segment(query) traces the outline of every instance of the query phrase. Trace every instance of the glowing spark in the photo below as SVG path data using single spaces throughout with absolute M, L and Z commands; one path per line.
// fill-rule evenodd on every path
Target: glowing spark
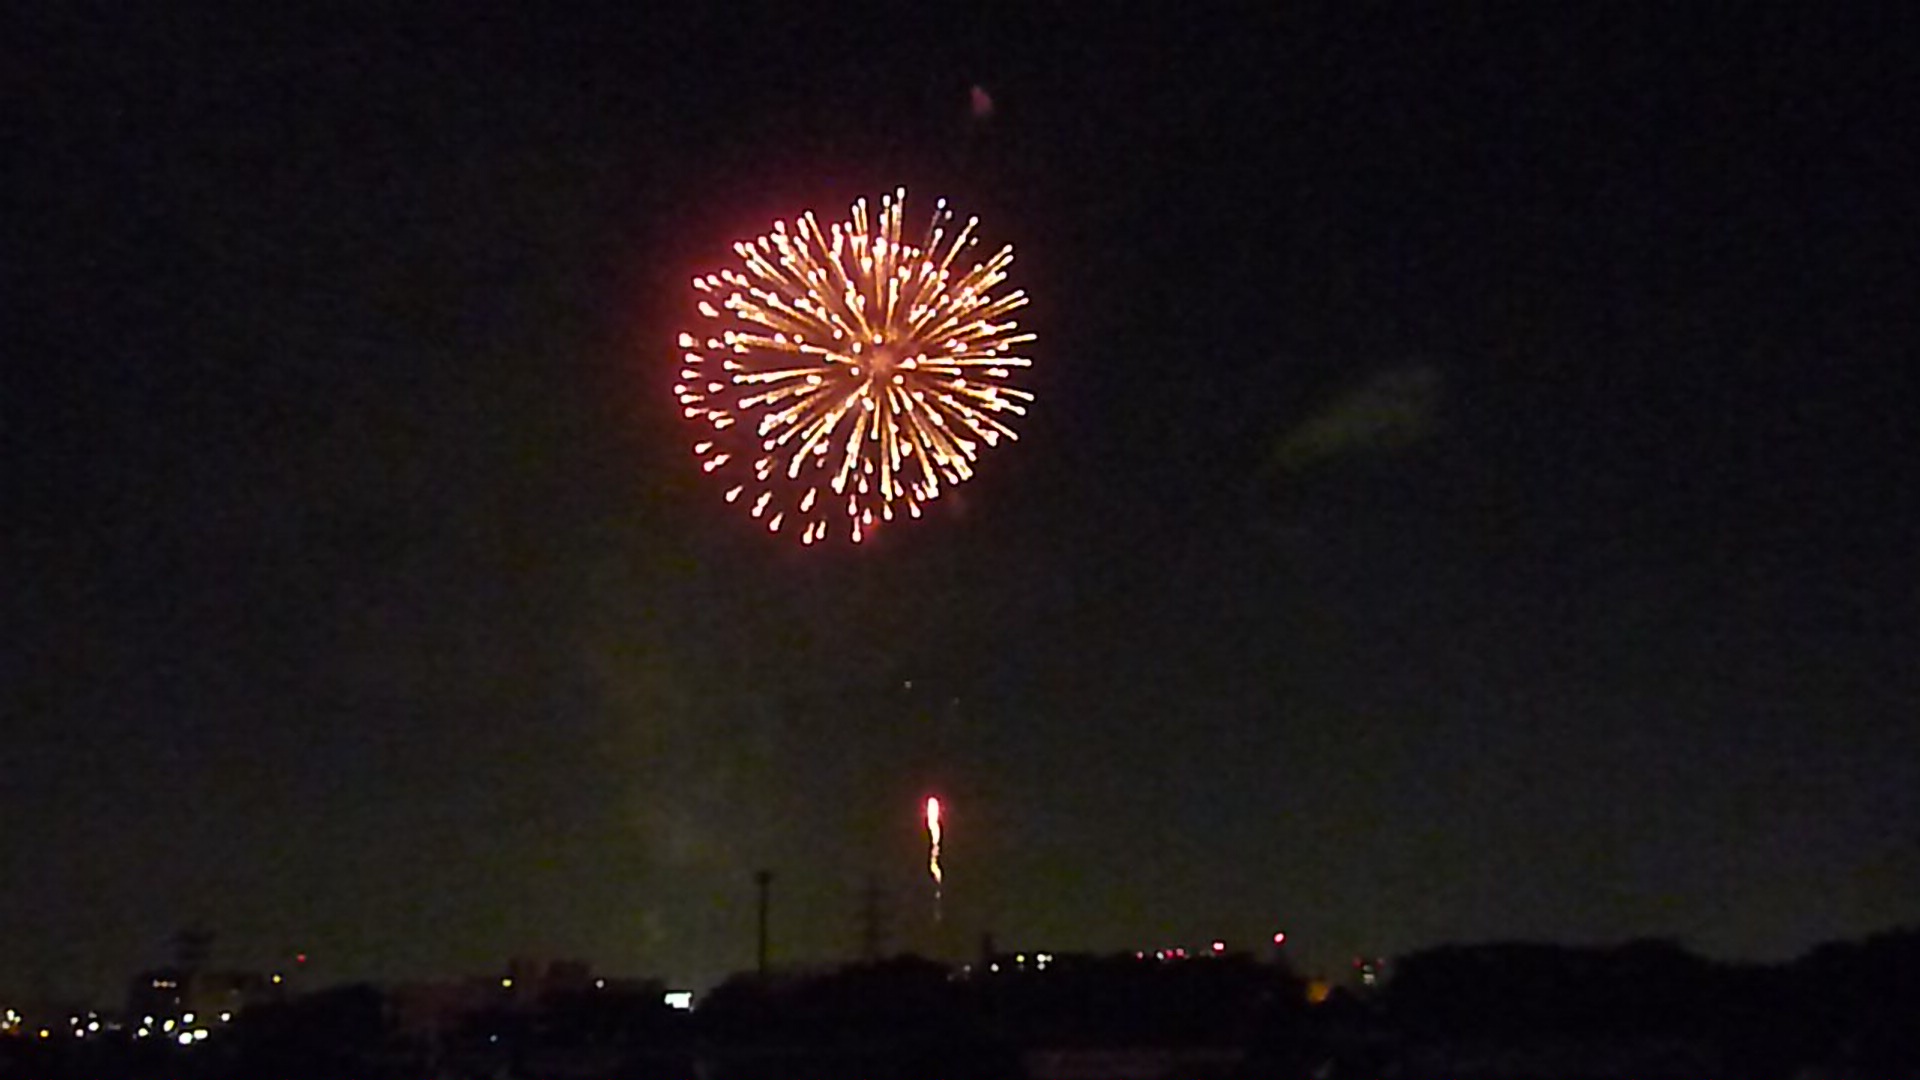
M 857 543 L 881 522 L 922 515 L 924 505 L 971 476 L 982 449 L 1018 439 L 1010 422 L 1025 415 L 1033 395 L 1006 382 L 1032 361 L 1012 351 L 1035 339 L 1008 316 L 1029 301 L 1020 289 L 996 295 L 1014 258 L 1011 246 L 968 266 L 978 219 L 958 223 L 942 199 L 921 236 L 903 236 L 904 189 L 883 196 L 876 216 L 863 198 L 852 205 L 849 220 L 824 226 L 809 212 L 733 249 L 740 265 L 692 279 L 705 332 L 681 332 L 675 392 L 686 417 L 709 429 L 693 445 L 705 471 L 726 475 L 729 502 L 750 485 L 752 515 L 777 524 L 791 517 L 803 544 L 826 537 L 831 516 L 850 518 L 842 534 Z M 824 486 L 835 498 L 817 498 Z
M 926 802 L 925 815 L 929 844 L 928 869 L 934 885 L 934 916 L 936 921 L 940 921 L 942 915 L 941 906 L 944 878 L 941 862 L 942 826 L 941 802 L 937 797 L 929 797 Z

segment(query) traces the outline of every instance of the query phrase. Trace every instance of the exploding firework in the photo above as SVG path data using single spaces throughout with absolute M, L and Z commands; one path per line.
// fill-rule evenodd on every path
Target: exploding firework
M 904 188 L 882 198 L 876 220 L 863 199 L 853 204 L 848 221 L 823 227 L 811 211 L 733 249 L 742 264 L 693 279 L 702 330 L 679 335 L 682 362 L 675 390 L 684 415 L 702 427 L 693 448 L 704 470 L 728 481 L 724 493 L 776 533 L 789 526 L 806 545 L 840 534 L 855 542 L 902 514 L 915 518 L 943 491 L 972 477 L 981 450 L 1018 437 L 1008 421 L 1025 415 L 1033 395 L 1006 382 L 1015 370 L 1032 364 L 1013 350 L 1035 339 L 1008 316 L 1029 301 L 1021 289 L 996 295 L 1014 258 L 1011 245 L 969 266 L 977 217 L 958 225 L 943 198 L 920 237 L 903 239 Z
M 925 817 L 929 841 L 928 868 L 934 889 L 934 917 L 936 922 L 940 920 L 944 879 L 941 863 L 942 823 L 942 807 L 938 797 L 930 797 L 926 800 Z

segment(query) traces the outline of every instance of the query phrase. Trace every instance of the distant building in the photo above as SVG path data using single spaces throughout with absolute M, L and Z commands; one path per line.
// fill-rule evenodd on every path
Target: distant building
M 231 971 L 185 971 L 175 966 L 142 972 L 135 976 L 129 985 L 126 1003 L 127 1013 L 133 1017 L 179 1018 L 189 1014 L 217 1017 L 237 1014 L 246 1008 L 283 998 L 282 984 L 262 973 Z
M 497 1012 L 529 1013 L 541 1010 L 558 999 L 597 995 L 622 998 L 638 998 L 664 1004 L 665 986 L 654 980 L 615 978 L 595 975 L 589 963 L 573 960 L 548 961 L 518 956 L 507 963 L 504 974 L 399 984 L 392 989 L 390 1000 L 396 1025 L 405 1035 L 434 1036 L 456 1031 L 466 1020 L 479 1014 Z

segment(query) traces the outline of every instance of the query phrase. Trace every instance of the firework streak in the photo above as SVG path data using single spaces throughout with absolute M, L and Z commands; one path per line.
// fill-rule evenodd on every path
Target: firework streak
M 929 840 L 928 870 L 934 885 L 934 917 L 936 922 L 942 918 L 942 900 L 944 877 L 941 862 L 942 824 L 942 807 L 938 797 L 929 797 L 926 802 L 926 823 Z

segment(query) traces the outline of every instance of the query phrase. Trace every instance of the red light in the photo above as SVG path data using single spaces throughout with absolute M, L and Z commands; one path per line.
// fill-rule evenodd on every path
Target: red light
M 297 953 L 295 959 L 297 964 L 305 964 L 307 961 L 307 954 L 303 953 Z
M 1286 934 L 1283 932 L 1276 932 L 1273 936 L 1272 940 L 1274 945 L 1278 946 L 1283 945 L 1286 939 Z
M 1216 953 L 1220 953 L 1224 951 L 1225 947 L 1225 942 L 1218 940 L 1214 940 L 1211 945 L 1212 951 Z

